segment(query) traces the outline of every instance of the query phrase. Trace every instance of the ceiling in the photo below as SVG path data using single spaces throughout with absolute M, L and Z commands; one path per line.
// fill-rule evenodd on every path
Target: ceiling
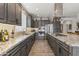
M 63 15 L 66 16 L 77 16 L 79 13 L 79 3 L 64 3 L 63 6 Z
M 33 15 L 35 17 L 50 17 L 54 16 L 54 3 L 23 3 L 23 5 L 29 13 Z M 79 3 L 63 3 L 63 16 L 77 16 L 75 15 L 79 14 Z

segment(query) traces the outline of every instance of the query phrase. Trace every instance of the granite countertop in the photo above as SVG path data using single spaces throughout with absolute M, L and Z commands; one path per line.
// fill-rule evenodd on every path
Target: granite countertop
M 35 33 L 33 32 L 28 35 L 21 35 L 17 37 L 13 38 L 9 38 L 9 41 L 4 42 L 0 42 L 0 55 L 2 55 L 6 53 L 8 51 L 13 47 L 15 46 L 27 38 L 33 34 Z
M 67 44 L 67 45 L 69 45 L 69 46 L 79 46 L 79 35 L 76 35 L 76 34 L 64 34 L 64 35 L 67 35 L 67 36 L 55 36 L 54 34 L 49 33 L 49 35 L 50 35 Z M 63 34 L 63 33 L 62 34 Z

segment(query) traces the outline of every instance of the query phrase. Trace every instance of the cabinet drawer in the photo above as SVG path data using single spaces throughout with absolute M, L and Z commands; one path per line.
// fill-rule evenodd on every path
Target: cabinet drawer
M 23 46 L 25 46 L 26 42 L 24 41 L 22 42 L 21 42 L 9 50 L 5 55 L 8 56 L 13 56 L 21 51 L 19 50 L 22 49 Z M 19 53 L 19 55 L 20 55 L 20 54 Z
M 70 49 L 69 45 L 68 45 L 61 41 L 57 39 L 56 38 L 56 43 L 65 49 L 65 50 L 70 51 Z
M 4 55 L 8 56 L 14 56 L 20 49 L 19 45 L 18 47 L 13 48 Z

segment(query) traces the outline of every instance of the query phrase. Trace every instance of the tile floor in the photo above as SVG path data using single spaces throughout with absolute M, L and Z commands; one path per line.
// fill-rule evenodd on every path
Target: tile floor
M 47 40 L 46 40 L 40 39 L 42 40 L 36 40 L 29 54 L 29 56 L 54 56 L 54 54 L 49 45 L 48 44 Z

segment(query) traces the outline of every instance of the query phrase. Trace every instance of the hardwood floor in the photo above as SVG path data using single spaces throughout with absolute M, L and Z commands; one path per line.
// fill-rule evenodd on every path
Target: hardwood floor
M 48 44 L 47 40 L 39 39 L 37 40 L 36 40 L 29 54 L 29 56 L 54 56 L 54 54 L 49 45 Z

